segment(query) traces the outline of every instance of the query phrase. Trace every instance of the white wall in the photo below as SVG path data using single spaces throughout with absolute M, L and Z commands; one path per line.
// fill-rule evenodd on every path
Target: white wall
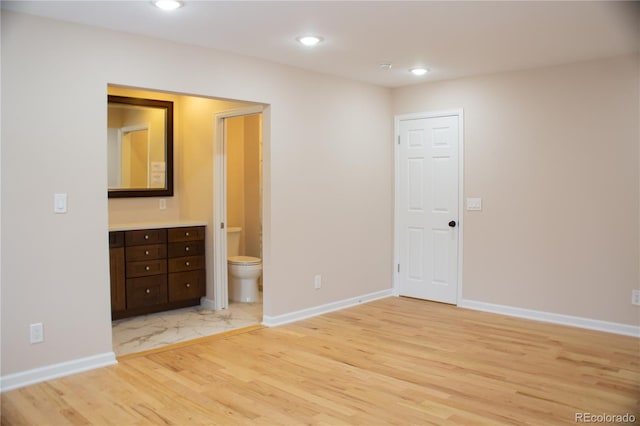
M 640 326 L 640 308 L 630 304 L 632 289 L 640 287 L 638 264 L 639 248 L 639 101 L 639 58 L 632 56 L 555 67 L 433 83 L 399 89 L 393 92 L 393 114 L 464 108 L 464 175 L 465 197 L 483 197 L 483 211 L 464 213 L 463 299 Z
M 214 51 L 2 11 L 2 257 L 1 261 L 2 319 L 2 376 L 13 373 L 111 351 L 107 234 L 106 96 L 108 83 L 183 93 L 260 102 L 270 105 L 264 127 L 264 252 L 265 314 L 272 316 L 390 288 L 392 273 L 392 126 L 389 90 Z M 53 192 L 69 193 L 69 213 L 62 215 L 52 214 Z M 34 346 L 28 343 L 29 323 L 45 322 L 45 342 Z M 324 274 L 323 290 L 313 290 L 313 274 Z M 352 265 L 368 265 L 364 271 Z

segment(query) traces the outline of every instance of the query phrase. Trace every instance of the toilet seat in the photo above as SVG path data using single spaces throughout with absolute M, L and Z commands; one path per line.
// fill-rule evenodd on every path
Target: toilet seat
M 239 265 L 257 265 L 261 264 L 261 259 L 259 258 L 247 256 L 232 256 L 228 258 L 228 264 Z

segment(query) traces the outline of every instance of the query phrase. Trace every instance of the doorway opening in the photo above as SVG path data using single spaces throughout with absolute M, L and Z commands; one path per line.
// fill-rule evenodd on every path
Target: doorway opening
M 227 309 L 232 301 L 236 309 L 243 303 L 251 303 L 259 305 L 262 318 L 264 267 L 262 263 L 263 253 L 263 183 L 263 158 L 262 140 L 263 106 L 253 106 L 216 114 L 215 119 L 216 134 L 215 149 L 214 192 L 214 223 L 218 225 L 214 230 L 214 309 Z M 229 277 L 230 271 L 237 266 L 230 266 L 238 255 L 246 259 L 253 269 L 258 270 L 255 283 L 248 279 L 241 283 L 239 279 Z M 257 296 L 252 293 L 257 285 Z
M 258 213 L 257 220 L 243 223 L 243 228 L 253 233 L 258 229 L 258 253 L 250 247 L 256 247 L 255 238 L 244 236 L 243 253 L 262 258 L 264 254 L 262 221 L 264 200 L 263 193 L 262 165 L 263 139 L 268 148 L 268 106 L 253 102 L 217 98 L 113 85 L 108 85 L 107 94 L 173 102 L 175 126 L 173 132 L 175 141 L 173 155 L 174 161 L 175 191 L 173 196 L 109 199 L 109 230 L 121 228 L 127 224 L 134 224 L 137 229 L 156 227 L 169 228 L 177 226 L 205 226 L 204 247 L 206 292 L 199 305 L 122 318 L 112 322 L 114 352 L 120 357 L 147 351 L 164 350 L 166 346 L 223 333 L 242 331 L 262 326 L 262 303 L 228 304 L 226 235 L 219 235 L 221 223 L 217 209 L 226 205 L 226 188 L 219 194 L 219 186 L 227 181 L 226 177 L 220 180 L 215 174 L 225 169 L 218 165 L 227 153 L 223 142 L 225 122 L 221 120 L 238 116 L 257 116 L 260 120 L 251 124 L 259 124 L 259 174 L 245 178 L 259 179 L 258 189 L 251 192 L 259 194 L 258 202 L 247 200 Z M 260 311 L 247 313 L 247 308 Z M 226 222 L 226 210 L 222 218 Z M 262 134 L 263 125 L 267 130 Z M 218 282 L 222 276 L 224 283 Z

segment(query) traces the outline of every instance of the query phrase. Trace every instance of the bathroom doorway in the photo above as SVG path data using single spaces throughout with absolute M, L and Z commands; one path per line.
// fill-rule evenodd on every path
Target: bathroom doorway
M 206 264 L 206 295 L 198 306 L 169 310 L 116 320 L 112 322 L 112 338 L 114 351 L 118 357 L 126 356 L 150 350 L 160 350 L 168 345 L 177 344 L 190 340 L 259 327 L 263 317 L 263 304 L 251 303 L 235 304 L 228 309 L 216 307 L 215 300 L 225 300 L 217 296 L 216 289 L 217 281 L 216 273 L 224 272 L 225 286 L 227 277 L 226 249 L 222 264 L 214 266 L 221 251 L 213 248 L 221 223 L 214 209 L 218 204 L 218 179 L 213 177 L 218 170 L 217 146 L 223 135 L 224 122 L 217 122 L 228 117 L 260 114 L 260 126 L 265 128 L 263 135 L 265 150 L 265 164 L 268 171 L 269 121 L 269 106 L 253 102 L 110 85 L 107 94 L 157 100 L 167 100 L 173 102 L 176 111 L 175 118 L 180 124 L 174 127 L 175 180 L 176 184 L 174 196 L 158 198 L 154 197 L 109 199 L 109 230 L 131 223 L 156 226 L 160 223 L 172 226 L 187 223 L 206 224 L 205 248 Z M 136 130 L 119 125 L 113 132 Z M 264 181 L 260 170 L 260 185 L 268 189 L 268 180 Z M 268 190 L 263 201 L 268 205 Z M 117 134 L 109 134 L 113 139 L 117 141 Z M 264 235 L 268 242 L 268 226 Z M 269 210 L 259 208 L 260 214 Z M 223 308 L 229 308 L 227 301 Z M 226 238 L 223 243 L 226 248 Z
M 240 109 L 216 115 L 215 167 L 214 172 L 214 224 L 219 224 L 214 231 L 214 297 L 215 309 L 228 309 L 230 303 L 237 304 L 238 293 L 231 297 L 228 261 L 229 256 L 240 256 L 260 261 L 261 270 L 263 254 L 262 246 L 263 236 L 262 230 L 263 216 L 262 123 L 263 115 L 261 106 Z M 257 297 L 250 297 L 246 303 L 257 304 L 262 310 L 263 274 L 261 271 L 257 280 L 258 290 Z M 235 244 L 228 245 L 239 237 Z

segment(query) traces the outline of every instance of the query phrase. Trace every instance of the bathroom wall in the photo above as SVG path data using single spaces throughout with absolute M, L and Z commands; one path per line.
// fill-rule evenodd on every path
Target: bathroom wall
M 233 117 L 226 119 L 227 161 L 227 223 L 228 227 L 241 227 L 243 231 L 240 243 L 240 253 L 244 253 L 245 244 L 244 241 L 245 228 L 244 224 L 245 214 L 245 174 L 244 155 L 245 151 L 244 122 L 244 117 Z
M 244 199 L 245 211 L 244 228 L 245 230 L 244 255 L 261 258 L 261 227 L 262 229 L 261 219 L 261 115 L 255 114 L 244 117 L 244 130 L 245 138 L 244 161 L 245 201 Z
M 260 174 L 260 114 L 255 114 L 247 116 L 235 117 L 226 120 L 227 124 L 227 217 L 228 227 L 242 227 L 242 234 L 240 248 L 240 253 L 248 256 L 261 257 L 260 235 L 261 231 Z
M 108 198 L 108 216 L 110 224 L 124 224 L 146 222 L 174 222 L 180 219 L 180 192 L 174 187 L 174 197 L 165 197 L 166 203 L 166 209 L 160 210 L 158 197 L 124 198 Z M 174 103 L 174 162 L 182 156 L 182 147 L 183 135 L 181 97 L 177 95 L 168 93 L 109 85 L 105 89 L 109 95 L 124 96 L 158 100 L 166 100 Z M 174 165 L 174 172 L 177 176 L 181 171 Z
M 154 90 L 147 90 L 109 85 L 108 94 L 162 100 L 174 101 L 174 197 L 165 197 L 167 210 L 160 210 L 158 197 L 142 198 L 119 198 L 109 199 L 109 223 L 119 224 L 146 221 L 200 221 L 209 222 L 213 207 L 213 143 L 215 132 L 214 114 L 256 104 L 248 102 L 224 100 L 212 98 L 177 94 Z

